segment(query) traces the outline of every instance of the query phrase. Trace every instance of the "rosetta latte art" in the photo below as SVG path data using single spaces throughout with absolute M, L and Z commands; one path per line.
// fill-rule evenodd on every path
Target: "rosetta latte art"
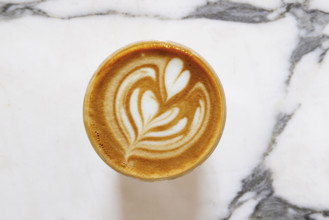
M 171 58 L 163 70 L 159 72 L 155 65 L 143 65 L 135 69 L 124 78 L 116 90 L 114 100 L 114 116 L 120 132 L 126 140 L 126 145 L 122 146 L 125 152 L 125 157 L 127 162 L 132 156 L 151 159 L 156 158 L 158 159 L 172 157 L 179 155 L 195 143 L 205 131 L 206 123 L 208 123 L 210 111 L 210 98 L 206 88 L 202 82 L 195 82 L 191 83 L 191 72 L 184 67 L 184 62 L 179 58 Z
M 211 154 L 218 144 L 224 128 L 226 113 L 224 92 L 216 73 L 204 59 L 186 47 L 173 42 L 149 41 L 145 41 L 132 44 L 122 48 L 110 55 L 101 65 L 93 76 L 88 86 L 84 102 L 84 122 L 88 136 L 95 150 L 105 163 L 120 173 L 145 180 L 158 180 L 175 178 L 198 166 Z

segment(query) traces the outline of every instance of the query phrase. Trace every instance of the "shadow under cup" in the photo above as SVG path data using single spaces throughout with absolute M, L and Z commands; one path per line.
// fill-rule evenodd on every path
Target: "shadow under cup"
M 121 175 L 119 177 L 120 200 L 121 212 L 121 219 L 127 220 L 131 219 L 136 220 L 155 219 L 159 220 L 178 219 L 183 219 L 194 220 L 199 219 L 200 205 L 202 198 L 200 190 L 201 190 L 202 178 L 202 169 L 196 169 L 194 172 L 177 179 L 169 181 L 151 182 L 147 182 L 141 181 Z
M 210 156 L 217 145 L 223 132 L 226 116 L 226 108 L 224 92 L 221 84 L 215 72 L 207 62 L 191 49 L 173 42 L 148 41 L 135 43 L 119 50 L 106 59 L 96 72 L 88 85 L 84 103 L 84 123 L 90 142 L 100 157 L 111 167 L 122 174 L 149 181 L 176 178 L 186 173 L 199 165 Z

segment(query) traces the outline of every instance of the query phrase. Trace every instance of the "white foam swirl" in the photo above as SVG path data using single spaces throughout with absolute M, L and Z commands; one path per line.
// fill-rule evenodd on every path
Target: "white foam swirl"
M 200 82 L 195 83 L 189 90 L 185 90 L 189 85 L 191 77 L 190 71 L 184 68 L 184 64 L 182 60 L 178 58 L 172 58 L 166 66 L 163 72 L 156 73 L 156 70 L 150 67 L 142 67 L 130 73 L 121 83 L 117 91 L 115 98 L 115 117 L 122 134 L 126 137 L 128 145 L 124 147 L 127 161 L 131 155 L 150 158 L 165 158 L 175 156 L 188 148 L 197 141 L 204 131 L 204 124 L 209 118 L 210 98 L 205 86 Z M 154 82 L 151 87 L 146 87 L 140 86 L 138 82 L 148 78 Z M 164 88 L 152 88 L 155 84 Z M 180 98 L 172 99 L 180 94 Z M 185 99 L 192 99 L 190 103 Z M 193 97 L 194 92 L 199 94 Z M 172 103 L 172 107 L 166 103 Z M 195 101 L 196 97 L 199 100 Z
M 168 64 L 166 68 L 165 75 L 165 85 L 167 93 L 167 100 L 168 100 L 185 88 L 189 81 L 190 77 L 190 71 L 188 70 L 182 71 L 183 69 L 183 62 L 181 59 L 177 58 L 173 58 Z
M 135 83 L 139 80 L 144 79 L 142 78 L 150 77 L 155 80 L 155 70 L 151 68 L 142 68 L 135 71 L 131 74 L 122 82 L 116 95 L 115 110 L 116 108 L 116 116 L 119 125 L 123 131 L 125 136 L 128 138 L 128 142 L 132 143 L 135 139 L 135 135 L 132 126 L 129 121 L 125 107 L 125 99 L 127 96 L 129 92 L 129 88 Z

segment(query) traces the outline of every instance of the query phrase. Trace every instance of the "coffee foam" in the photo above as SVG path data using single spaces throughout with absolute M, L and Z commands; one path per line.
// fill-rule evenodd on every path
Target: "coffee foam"
M 149 42 L 145 49 L 145 42 L 142 47 L 134 46 L 123 49 L 106 61 L 95 75 L 89 86 L 85 101 L 85 122 L 88 134 L 95 149 L 109 165 L 123 173 L 141 178 L 150 179 L 165 178 L 179 174 L 195 166 L 206 158 L 215 146 L 221 134 L 225 119 L 225 104 L 223 92 L 219 82 L 211 69 L 198 57 L 193 54 L 174 45 L 169 48 L 167 43 Z

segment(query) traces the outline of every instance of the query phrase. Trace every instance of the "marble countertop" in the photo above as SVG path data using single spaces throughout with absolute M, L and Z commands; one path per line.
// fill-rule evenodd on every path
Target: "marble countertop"
M 329 3 L 323 0 L 229 0 L 218 1 L 194 0 L 140 1 L 70 0 L 5 0 L 0 2 L 0 219 L 101 220 L 105 219 L 158 220 L 229 220 L 257 219 L 266 220 L 318 220 L 329 219 L 329 115 L 329 58 L 327 54 L 329 46 Z M 82 115 L 82 104 L 87 84 L 99 64 L 110 54 L 122 46 L 139 40 L 170 40 L 186 45 L 201 54 L 214 68 L 222 82 L 227 98 L 227 120 L 224 133 L 217 149 L 204 164 L 185 176 L 171 181 L 144 182 L 120 175 L 103 163 L 91 146 L 84 129 Z

